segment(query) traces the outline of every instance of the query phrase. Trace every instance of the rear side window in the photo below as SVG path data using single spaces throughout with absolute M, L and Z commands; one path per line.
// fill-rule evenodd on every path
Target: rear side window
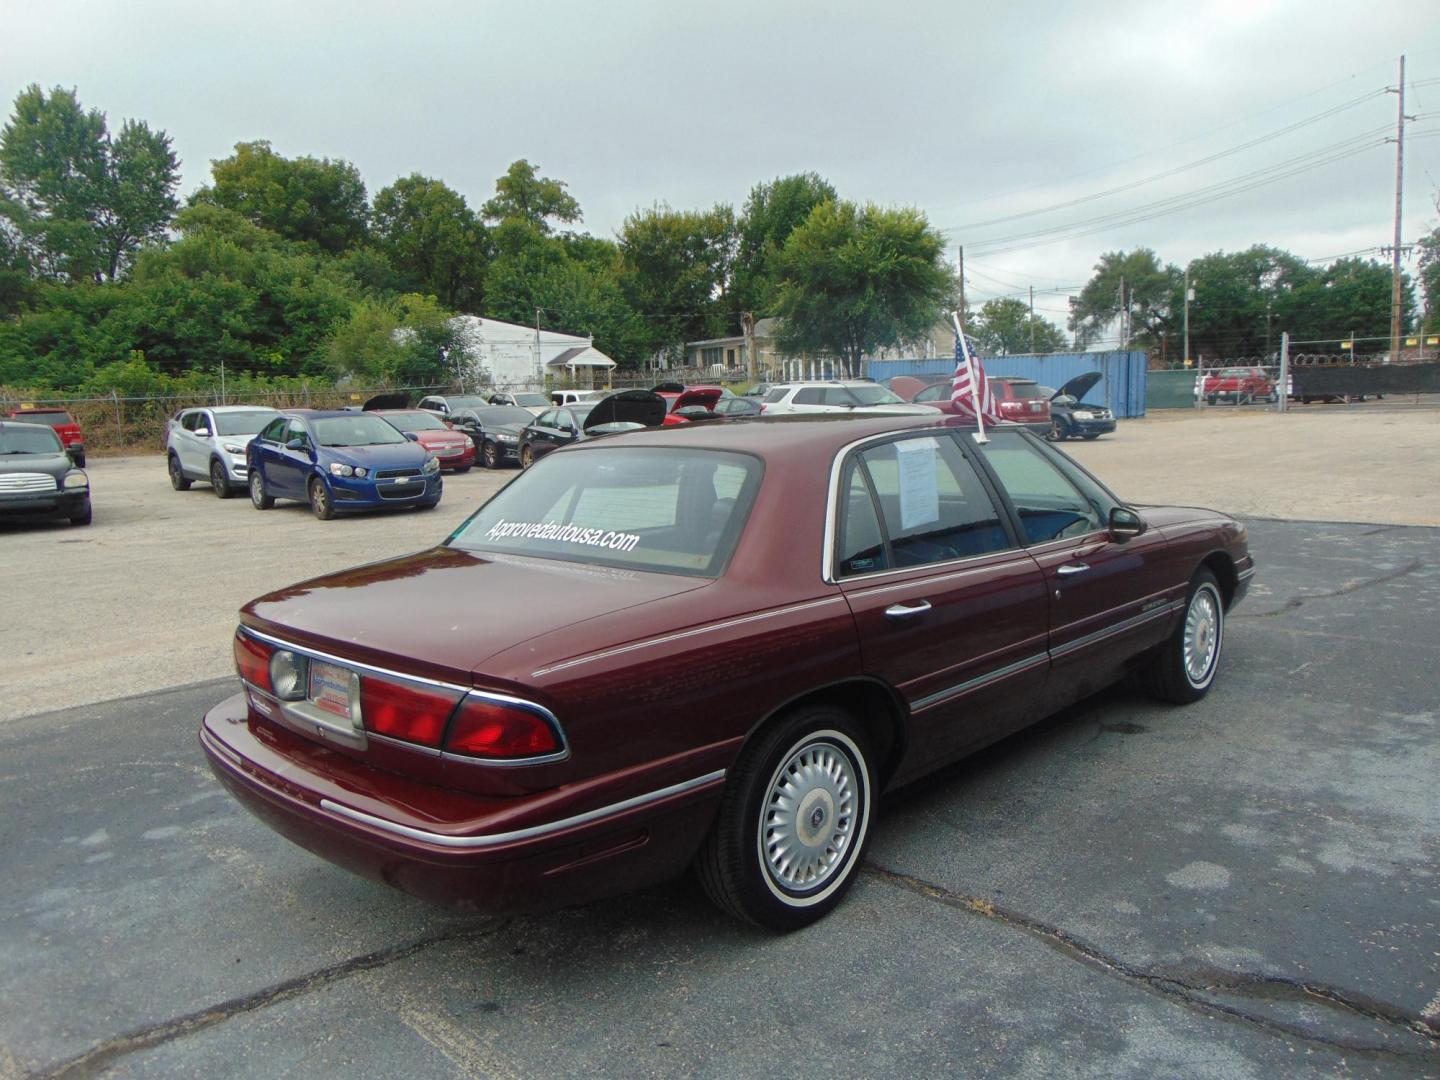
M 590 563 L 693 576 L 718 577 L 728 562 L 743 528 L 762 475 L 761 462 L 749 455 L 717 451 L 595 447 L 581 453 L 543 459 L 504 488 L 452 535 L 449 544 L 462 549 L 503 552 L 570 562 Z
M 999 511 L 954 440 L 946 436 L 924 436 L 882 444 L 864 451 L 860 456 L 878 501 L 893 564 L 897 568 L 978 556 L 1013 546 Z
M 263 441 L 278 442 L 282 440 L 283 434 L 288 422 L 284 417 L 278 417 L 263 428 L 258 437 Z

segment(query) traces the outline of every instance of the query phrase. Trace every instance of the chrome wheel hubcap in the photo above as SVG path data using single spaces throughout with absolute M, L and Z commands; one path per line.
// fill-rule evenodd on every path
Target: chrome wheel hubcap
M 787 758 L 773 775 L 759 824 L 759 842 L 763 865 L 771 880 L 787 893 L 807 892 L 823 887 L 843 864 L 854 840 L 861 807 L 861 792 L 852 758 L 838 743 L 822 737 L 804 744 Z
M 1187 677 L 1193 685 L 1202 686 L 1211 672 L 1218 654 L 1221 632 L 1221 616 L 1218 600 L 1212 588 L 1205 586 L 1196 591 L 1187 611 L 1184 634 L 1184 664 Z

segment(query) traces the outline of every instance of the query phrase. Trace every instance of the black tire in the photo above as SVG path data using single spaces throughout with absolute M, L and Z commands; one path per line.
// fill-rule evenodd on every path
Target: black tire
M 178 456 L 172 452 L 167 458 L 167 468 L 172 488 L 177 491 L 186 491 L 190 488 L 192 481 L 184 475 Z M 81 467 L 81 463 L 77 462 L 77 467 Z
M 1098 439 L 1100 433 L 1082 433 L 1082 438 L 1086 441 L 1090 441 Z
M 472 467 L 472 465 L 466 465 L 462 466 L 458 466 L 453 470 L 455 474 L 460 474 L 467 473 Z
M 438 498 L 432 501 L 422 503 L 417 505 L 416 509 L 420 511 L 433 510 L 439 505 L 439 500 Z
M 1223 597 L 1217 579 L 1211 571 L 1201 568 L 1191 581 L 1181 622 L 1174 633 L 1142 672 L 1147 689 L 1160 700 L 1176 704 L 1190 704 L 1205 696 L 1213 684 L 1222 651 L 1225 615 Z M 1201 664 L 1186 666 L 1187 641 L 1208 652 L 1208 658 Z M 1209 620 L 1208 628 L 1197 625 Z M 1208 651 L 1213 641 L 1213 652 Z
M 265 492 L 263 476 L 257 468 L 251 468 L 248 485 L 252 505 L 259 510 L 268 510 L 274 506 L 274 498 Z
M 502 460 L 498 446 L 494 442 L 486 441 L 482 444 L 481 455 L 481 464 L 488 469 L 495 469 L 499 467 Z
M 533 448 L 527 444 L 521 448 L 520 455 L 520 462 L 521 468 L 527 470 L 533 466 L 535 458 Z
M 332 520 L 335 515 L 333 497 L 323 480 L 318 477 L 313 477 L 310 482 L 308 488 L 309 501 L 312 512 L 317 519 L 324 521 Z
M 1062 442 L 1066 440 L 1070 434 L 1068 425 L 1064 419 L 1059 417 L 1052 417 L 1050 429 L 1046 436 L 1048 441 L 1057 442 Z
M 210 479 L 213 492 L 219 499 L 228 499 L 233 494 L 224 465 L 217 459 L 212 459 L 210 466 Z
M 83 506 L 82 510 L 70 516 L 69 520 L 71 525 L 78 526 L 89 526 L 92 522 L 93 516 L 92 505 L 88 499 L 87 499 Z
M 814 922 L 836 907 L 854 880 L 862 859 L 874 803 L 876 781 L 867 735 L 851 714 L 835 706 L 800 707 L 757 735 L 741 753 L 731 771 L 717 816 L 697 858 L 697 873 L 712 902 L 735 918 L 786 933 Z M 801 875 L 801 881 L 786 880 L 772 847 L 788 828 L 796 859 L 784 864 L 787 872 Z M 774 795 L 782 783 L 799 793 L 792 820 L 786 821 Z

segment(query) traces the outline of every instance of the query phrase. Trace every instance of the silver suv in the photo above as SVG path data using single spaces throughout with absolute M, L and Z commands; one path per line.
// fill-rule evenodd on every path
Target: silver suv
M 889 390 L 869 381 L 850 381 L 798 382 L 772 385 L 761 400 L 766 416 L 793 413 L 831 413 L 842 412 L 920 414 L 939 412 L 933 406 L 909 404 Z
M 276 410 L 261 406 L 221 406 L 180 410 L 168 423 L 166 442 L 167 467 L 172 487 L 178 491 L 186 491 L 194 480 L 208 481 L 217 497 L 224 498 L 247 489 L 246 446 L 260 429 L 280 414 Z

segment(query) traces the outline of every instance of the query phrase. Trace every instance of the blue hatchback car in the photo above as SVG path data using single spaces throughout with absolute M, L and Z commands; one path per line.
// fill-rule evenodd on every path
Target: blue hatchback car
M 318 518 L 329 521 L 338 512 L 366 510 L 392 506 L 435 507 L 440 500 L 443 488 L 438 459 L 382 418 L 369 413 L 350 411 L 293 410 L 285 412 L 265 426 L 247 447 L 250 498 L 257 509 L 269 509 L 277 498 L 307 501 Z

